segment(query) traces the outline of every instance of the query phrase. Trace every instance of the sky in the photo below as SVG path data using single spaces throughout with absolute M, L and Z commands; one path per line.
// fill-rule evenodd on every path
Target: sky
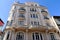
M 13 1 L 19 1 L 20 3 L 31 2 L 35 2 L 39 4 L 40 5 L 46 6 L 48 10 L 50 15 L 53 16 L 60 16 L 60 0 L 0 0 L 0 17 L 4 22 L 5 23 L 2 30 L 5 28 L 7 20 L 9 16 L 9 12 L 13 3 L 15 2 Z

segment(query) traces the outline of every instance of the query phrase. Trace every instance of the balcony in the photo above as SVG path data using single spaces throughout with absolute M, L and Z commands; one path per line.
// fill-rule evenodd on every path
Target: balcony
M 26 17 L 22 14 L 21 13 L 18 17 L 19 20 L 24 20 L 25 18 Z
M 20 8 L 19 11 L 20 12 L 24 12 L 27 11 L 23 8 Z
M 48 13 L 48 12 L 43 10 L 43 11 L 40 12 L 42 13 L 45 12 L 43 13 Z
M 46 26 L 40 25 L 36 26 L 33 25 L 29 26 L 29 29 L 33 31 L 34 29 L 36 31 L 37 30 L 41 31 L 43 31 L 41 32 L 46 31 Z
M 25 20 L 25 18 L 23 17 L 19 17 L 18 20 Z

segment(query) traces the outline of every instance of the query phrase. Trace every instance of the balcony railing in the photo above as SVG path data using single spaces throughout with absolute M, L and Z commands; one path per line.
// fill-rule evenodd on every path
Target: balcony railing
M 47 13 L 47 11 L 40 11 L 43 12 Z
M 22 20 L 26 19 L 24 18 L 26 17 L 20 17 L 17 19 Z
M 26 11 L 24 8 L 20 8 L 19 11 L 21 12 Z

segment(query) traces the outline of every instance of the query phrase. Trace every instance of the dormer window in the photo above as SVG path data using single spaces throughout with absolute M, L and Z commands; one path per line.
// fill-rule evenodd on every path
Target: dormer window
M 44 16 L 44 19 L 50 19 L 46 16 Z

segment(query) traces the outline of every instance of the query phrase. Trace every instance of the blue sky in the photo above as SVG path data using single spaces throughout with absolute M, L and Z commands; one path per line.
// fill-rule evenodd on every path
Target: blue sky
M 50 15 L 53 16 L 60 16 L 60 0 L 19 0 L 20 3 L 29 2 L 35 2 L 39 4 L 47 7 Z M 0 17 L 4 22 L 5 23 L 3 27 L 5 27 L 9 14 L 10 8 L 11 10 L 11 5 L 13 4 L 15 0 L 0 0 Z

